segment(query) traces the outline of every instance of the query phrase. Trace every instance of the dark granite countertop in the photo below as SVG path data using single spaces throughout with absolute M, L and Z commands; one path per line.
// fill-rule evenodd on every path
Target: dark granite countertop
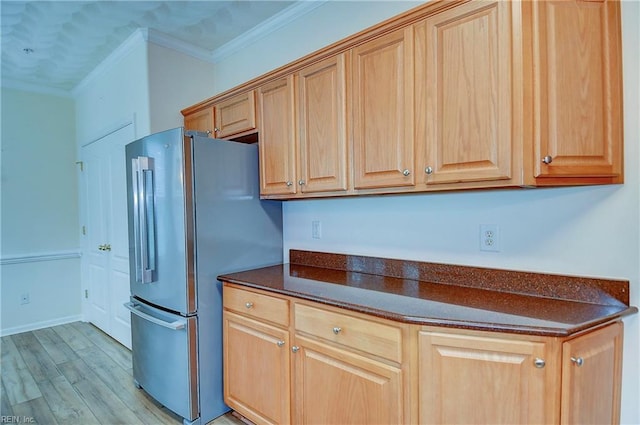
M 407 323 L 550 336 L 568 336 L 588 328 L 637 312 L 637 308 L 628 306 L 628 281 L 565 276 L 430 263 L 292 250 L 290 254 L 290 263 L 219 276 L 220 280 L 347 309 Z

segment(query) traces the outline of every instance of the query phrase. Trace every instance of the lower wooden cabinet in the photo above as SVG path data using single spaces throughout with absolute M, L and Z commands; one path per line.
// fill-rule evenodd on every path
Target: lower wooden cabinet
M 562 389 L 561 424 L 615 424 L 620 422 L 620 395 L 621 385 L 623 323 L 619 322 L 604 328 L 565 342 L 562 349 Z
M 372 318 L 368 321 L 367 316 L 285 297 L 274 296 L 225 284 L 223 293 L 224 307 L 224 386 L 225 402 L 240 414 L 257 424 L 414 424 L 408 409 L 404 376 L 411 366 L 402 358 L 402 332 L 408 326 Z M 289 320 L 281 309 L 282 303 L 289 301 L 293 326 L 285 327 Z
M 545 342 L 537 341 L 502 339 L 499 335 L 491 336 L 422 331 L 419 335 L 419 365 L 420 423 L 433 424 L 540 424 L 557 422 L 557 414 L 554 419 L 554 397 L 546 397 L 552 392 L 559 369 L 556 361 L 549 361 L 549 351 Z
M 432 326 L 424 327 L 387 320 L 286 296 L 224 283 L 224 385 L 225 403 L 256 424 L 597 424 L 619 424 L 623 325 L 617 322 L 567 338 L 468 330 Z
M 408 423 L 403 419 L 402 369 L 351 352 L 345 349 L 330 346 L 312 339 L 295 336 L 295 352 L 292 356 L 294 367 L 294 382 L 293 386 L 294 404 L 294 424 L 399 424 Z
M 255 423 L 272 424 L 290 424 L 289 347 L 287 331 L 226 311 L 224 311 L 224 356 L 225 360 L 224 377 L 224 391 L 226 403 L 235 410 L 240 411 L 246 417 Z
M 601 424 L 619 424 L 623 324 L 618 322 L 600 329 L 566 340 L 558 338 L 517 335 L 505 335 L 483 332 L 442 332 L 436 329 L 424 330 L 419 332 L 419 416 L 421 424 Z

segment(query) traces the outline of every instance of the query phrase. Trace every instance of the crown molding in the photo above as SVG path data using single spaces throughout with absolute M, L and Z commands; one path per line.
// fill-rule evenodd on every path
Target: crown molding
M 95 68 L 79 83 L 71 90 L 72 95 L 75 97 L 92 82 L 100 78 L 108 71 L 112 68 L 114 64 L 118 62 L 136 47 L 147 42 L 149 37 L 147 28 L 138 28 L 105 59 Z
M 212 52 L 210 50 L 204 49 L 184 41 L 175 38 L 154 29 L 148 29 L 148 36 L 147 41 L 163 47 L 169 48 L 207 62 L 213 62 Z
M 146 28 L 138 28 L 105 59 L 74 87 L 70 90 L 59 89 L 3 78 L 1 83 L 4 87 L 53 95 L 74 98 L 90 84 L 101 77 L 111 69 L 113 65 L 123 58 L 141 43 L 153 43 L 157 45 L 175 50 L 201 60 L 212 63 L 216 63 L 263 38 L 267 35 L 292 22 L 326 3 L 332 0 L 304 0 L 297 2 L 248 31 L 237 37 L 220 47 L 212 51 L 198 47 L 155 30 Z
M 330 0 L 314 0 L 312 1 L 300 1 L 292 5 L 265 21 L 213 51 L 212 56 L 213 63 L 216 63 L 247 46 L 263 38 L 267 35 L 292 22 L 304 15 L 323 5 Z

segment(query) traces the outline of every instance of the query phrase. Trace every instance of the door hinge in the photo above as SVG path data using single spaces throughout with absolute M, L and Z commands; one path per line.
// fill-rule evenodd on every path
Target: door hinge
M 84 167 L 83 165 L 83 161 L 76 161 L 75 164 L 79 165 L 80 171 L 82 172 Z
M 82 235 L 86 235 L 86 226 L 83 225 L 82 228 Z
M 86 299 L 88 299 L 88 291 L 86 288 L 84 292 L 85 298 Z

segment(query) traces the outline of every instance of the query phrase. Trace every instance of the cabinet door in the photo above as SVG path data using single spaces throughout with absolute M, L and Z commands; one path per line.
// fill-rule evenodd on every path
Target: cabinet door
M 414 186 L 413 80 L 413 31 L 411 26 L 355 47 L 352 52 L 353 85 L 352 89 L 353 111 L 353 144 L 354 184 L 355 189 Z
M 296 175 L 295 164 L 295 143 L 294 82 L 293 75 L 262 86 L 258 91 L 258 97 L 260 124 L 259 140 L 260 163 L 260 188 L 261 195 L 269 195 L 292 194 L 296 193 L 296 187 L 294 183 Z
M 290 407 L 289 340 L 287 331 L 226 311 L 224 315 L 224 399 L 229 406 L 257 424 L 290 424 Z
M 545 360 L 545 343 L 428 332 L 419 332 L 419 411 L 420 423 L 427 424 L 536 424 L 557 422 L 557 416 L 553 414 L 554 403 L 546 404 L 544 398 L 553 395 L 553 387 L 545 383 L 548 376 L 553 376 L 554 368 L 550 365 L 536 368 L 536 359 Z
M 533 22 L 533 51 L 535 64 L 534 71 L 534 174 L 536 178 L 547 177 L 621 177 L 622 171 L 622 126 L 620 13 L 618 1 L 549 1 L 531 2 Z
M 620 407 L 621 373 L 623 326 L 620 322 L 564 343 L 563 348 L 562 396 L 561 419 L 561 424 L 612 424 L 619 423 Z
M 345 54 L 343 53 L 305 68 L 298 73 L 298 85 L 299 141 L 299 181 L 300 189 L 303 193 L 333 191 L 345 191 L 347 187 L 347 111 Z
M 403 424 L 402 371 L 398 368 L 353 354 L 347 351 L 331 347 L 306 338 L 298 337 L 296 343 L 297 352 L 293 354 L 295 367 L 294 397 L 295 403 L 294 423 L 300 424 Z
M 248 132 L 256 129 L 256 112 L 255 89 L 247 92 L 237 95 L 214 105 L 215 129 L 215 136 L 218 138 L 226 138 L 230 136 Z
M 203 132 L 210 134 L 212 133 L 214 127 L 213 124 L 213 107 L 208 107 L 208 108 L 197 111 L 189 114 L 184 117 L 184 124 L 185 130 L 193 130 Z
M 513 2 L 497 1 L 470 2 L 437 14 L 416 25 L 415 29 L 416 63 L 416 129 L 424 157 L 420 158 L 420 179 L 430 184 L 510 179 L 512 172 L 512 52 L 511 10 L 516 7 Z

